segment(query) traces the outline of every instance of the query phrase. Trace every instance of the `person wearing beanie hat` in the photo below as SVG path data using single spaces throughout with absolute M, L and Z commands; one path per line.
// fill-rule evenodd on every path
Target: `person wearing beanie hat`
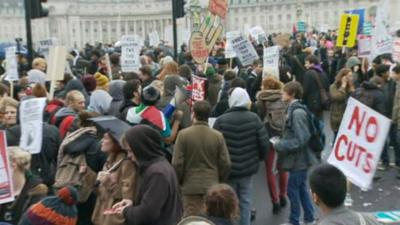
M 77 210 L 76 205 L 78 201 L 78 194 L 77 190 L 73 187 L 69 186 L 61 189 L 57 192 L 57 196 L 48 197 L 39 202 L 35 204 L 25 213 L 20 222 L 19 225 L 41 225 L 45 224 L 58 225 L 75 225 L 77 222 Z
M 356 88 L 359 87 L 364 80 L 363 81 L 363 76 L 361 72 L 361 62 L 357 56 L 351 56 L 347 61 L 345 67 L 352 70 L 352 75 L 353 83 Z
M 98 71 L 95 75 L 96 83 L 96 89 L 101 89 L 107 91 L 108 91 L 109 85 L 109 81 L 108 77 L 104 75 L 99 72 Z
M 222 77 L 218 75 L 217 75 L 216 71 L 212 65 L 210 64 L 209 64 L 205 73 L 205 74 L 207 78 L 207 99 L 210 103 L 213 108 L 217 103 L 218 101 L 218 96 L 222 86 Z
M 244 88 L 235 88 L 229 98 L 229 109 L 222 115 L 217 118 L 213 128 L 221 132 L 225 139 L 231 159 L 232 167 L 228 182 L 234 189 L 240 200 L 240 225 L 250 225 L 251 221 L 252 193 L 253 193 L 252 184 L 253 177 L 258 171 L 259 161 L 264 160 L 270 147 L 269 142 L 269 135 L 264 124 L 260 119 L 258 115 L 249 111 L 251 101 L 249 96 Z

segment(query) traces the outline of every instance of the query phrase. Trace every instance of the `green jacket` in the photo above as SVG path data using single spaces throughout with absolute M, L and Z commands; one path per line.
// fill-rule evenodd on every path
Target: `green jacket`
M 331 127 L 334 132 L 338 131 L 347 105 L 347 101 L 349 97 L 351 94 L 350 92 L 344 89 L 340 88 L 337 87 L 335 83 L 330 86 L 331 106 L 331 110 L 330 121 Z
M 208 188 L 213 185 L 226 181 L 230 172 L 231 164 L 230 158 L 226 144 L 223 135 L 219 132 L 209 127 L 206 122 L 196 122 L 194 125 L 179 132 L 174 148 L 172 163 L 173 167 L 175 168 L 182 192 L 185 195 L 200 194 L 205 194 Z

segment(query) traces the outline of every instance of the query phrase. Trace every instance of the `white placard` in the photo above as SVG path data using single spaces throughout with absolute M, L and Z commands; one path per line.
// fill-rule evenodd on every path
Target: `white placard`
M 122 47 L 121 52 L 121 71 L 124 72 L 137 72 L 141 66 L 140 61 L 141 42 L 140 38 L 136 35 L 126 35 L 122 37 L 121 44 Z
M 6 75 L 5 80 L 10 81 L 14 81 L 19 80 L 18 67 L 16 52 L 17 51 L 16 47 L 8 47 L 10 48 L 6 48 Z
M 154 32 L 149 33 L 149 45 L 155 47 L 159 45 L 160 41 L 159 35 L 157 31 L 152 31 Z
M 172 46 L 173 44 L 173 29 L 172 25 L 168 25 L 164 27 L 164 43 L 165 41 L 166 45 L 168 45 Z
M 58 45 L 58 39 L 54 37 L 51 37 L 51 38 L 39 41 L 38 44 L 38 52 L 39 52 L 47 59 L 48 59 L 50 52 L 50 48 Z
M 257 41 L 258 44 L 260 39 L 260 38 L 264 38 L 266 41 L 266 34 L 264 30 L 261 26 L 254 26 L 256 27 L 252 27 L 249 31 L 249 32 L 253 39 Z
M 21 148 L 28 151 L 32 154 L 40 153 L 42 145 L 43 121 L 43 111 L 46 104 L 46 98 L 33 98 L 31 99 L 25 100 L 21 102 L 20 111 L 21 132 L 20 145 Z
M 396 38 L 394 41 L 393 46 L 393 50 L 392 54 L 393 60 L 399 63 L 400 63 L 400 38 Z
M 391 22 L 388 18 L 389 1 L 385 0 L 383 3 L 378 6 L 376 20 L 375 27 L 372 32 L 372 36 L 371 43 L 372 41 L 371 51 L 371 55 L 372 59 L 379 55 L 387 53 L 392 53 L 393 38 L 390 34 L 389 28 L 387 27 Z
M 231 41 L 236 38 L 239 37 L 240 37 L 241 34 L 240 31 L 231 31 L 226 33 L 226 39 L 225 54 L 225 58 L 232 58 L 236 57 L 236 54 L 232 46 Z
M 239 37 L 235 38 L 232 41 L 232 46 L 237 56 L 241 62 L 243 66 L 251 65 L 254 61 L 254 60 L 259 59 L 259 58 L 255 49 L 251 43 L 248 39 L 241 36 Z
M 66 68 L 67 60 L 66 62 L 67 51 L 66 47 L 62 46 L 55 46 L 50 48 L 48 59 L 47 77 L 46 76 L 46 80 L 59 81 L 64 79 L 64 75 Z
M 279 81 L 279 46 L 272 46 L 274 47 L 264 48 L 263 64 L 264 64 L 263 70 L 264 68 L 264 75 L 270 73 L 270 75 L 275 76 Z
M 368 189 L 371 187 L 372 182 L 390 127 L 391 121 L 387 118 L 353 98 L 349 98 L 347 105 L 331 155 L 328 159 L 328 163 L 332 164 L 343 172 L 350 181 L 361 188 Z

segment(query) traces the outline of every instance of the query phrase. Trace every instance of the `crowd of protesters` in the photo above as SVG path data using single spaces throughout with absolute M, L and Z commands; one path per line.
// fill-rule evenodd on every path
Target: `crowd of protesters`
M 87 46 L 81 51 L 71 51 L 68 60 L 71 69 L 58 84 L 53 98 L 49 96 L 50 85 L 46 78 L 47 61 L 37 56 L 29 66 L 24 56 L 19 57 L 20 80 L 14 84 L 13 94 L 7 81 L 0 83 L 0 127 L 5 130 L 11 164 L 15 201 L 0 205 L 0 222 L 15 225 L 19 224 L 144 225 L 170 225 L 191 223 L 184 218 L 194 218 L 207 224 L 224 225 L 234 224 L 249 225 L 254 216 L 252 197 L 254 193 L 253 179 L 259 168 L 260 161 L 265 163 L 267 190 L 271 196 L 272 214 L 279 214 L 283 208 L 290 207 L 289 224 L 309 224 L 378 224 L 373 218 L 344 208 L 345 198 L 349 197 L 345 176 L 334 167 L 320 162 L 320 155 L 310 149 L 309 142 L 313 135 L 310 126 L 310 115 L 323 123 L 324 111 L 329 111 L 331 131 L 336 137 L 349 97 L 353 97 L 392 120 L 392 126 L 385 145 L 379 169 L 386 170 L 393 166 L 400 169 L 400 65 L 393 61 L 390 54 L 379 55 L 371 61 L 357 57 L 357 49 L 335 49 L 336 34 L 332 31 L 325 33 L 305 33 L 271 35 L 262 43 L 252 40 L 260 58 L 251 65 L 242 65 L 238 59 L 226 59 L 224 55 L 225 40 L 218 41 L 208 59 L 207 65 L 197 65 L 184 44 L 175 61 L 170 48 L 164 46 L 143 48 L 140 58 L 141 68 L 136 72 L 121 72 L 120 48 L 111 46 Z M 21 132 L 18 116 L 20 101 L 41 97 L 48 98 L 44 113 L 42 147 L 40 153 L 31 155 L 18 146 Z M 275 45 L 280 45 L 279 75 L 263 69 L 262 48 Z M 205 100 L 194 102 L 190 96 L 193 75 L 205 77 Z M 390 164 L 388 153 L 392 147 L 395 153 L 395 165 Z M 320 208 L 321 215 L 317 215 L 314 209 L 315 204 Z M 316 166 L 308 180 L 309 168 Z M 210 123 L 210 117 L 216 117 L 215 123 Z M 109 54 L 110 68 L 105 53 Z M 80 164 L 71 167 L 72 161 Z M 105 125 L 107 117 L 112 122 Z M 266 209 L 256 209 L 262 213 Z

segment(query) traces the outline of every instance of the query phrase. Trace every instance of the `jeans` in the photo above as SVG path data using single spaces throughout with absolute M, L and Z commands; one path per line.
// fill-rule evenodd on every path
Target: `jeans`
M 277 165 L 277 156 L 278 158 L 276 151 L 271 147 L 267 154 L 267 158 L 265 160 L 266 177 L 267 181 L 267 186 L 268 186 L 272 202 L 273 203 L 278 204 L 280 203 L 280 199 L 286 197 L 287 193 L 288 173 L 282 170 L 280 170 L 280 165 Z M 279 189 L 277 189 L 277 178 L 279 182 Z
M 253 176 L 249 176 L 242 178 L 229 180 L 229 184 L 235 191 L 239 199 L 240 219 L 240 225 L 250 225 L 251 223 L 251 210 L 252 204 L 253 182 Z
M 381 157 L 382 163 L 388 165 L 389 165 L 389 156 L 388 151 L 390 146 L 393 146 L 395 154 L 395 162 L 397 166 L 400 166 L 400 145 L 397 133 L 398 133 L 398 128 L 396 124 L 392 124 L 386 141 L 384 147 Z
M 291 171 L 289 176 L 288 187 L 288 196 L 291 204 L 290 215 L 290 219 L 289 217 L 290 222 L 294 225 L 300 225 L 301 207 L 303 208 L 304 213 L 304 217 L 305 223 L 310 223 L 314 221 L 314 209 L 311 201 L 310 194 L 307 188 L 307 170 L 302 170 L 298 171 Z

